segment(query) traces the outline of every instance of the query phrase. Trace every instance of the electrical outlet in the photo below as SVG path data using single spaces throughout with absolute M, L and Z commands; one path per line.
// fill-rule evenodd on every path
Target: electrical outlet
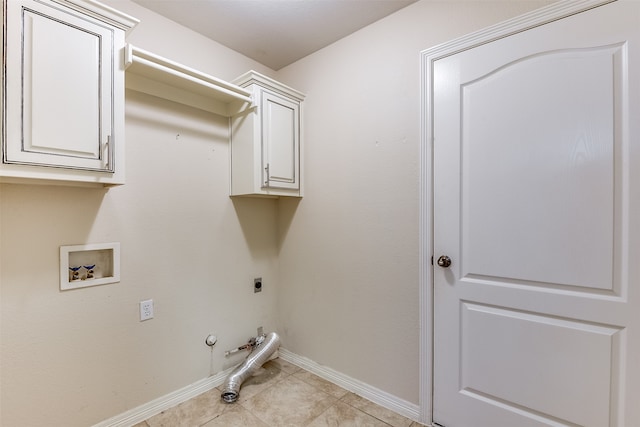
M 154 317 L 154 312 L 153 301 L 154 300 L 150 299 L 149 300 L 145 300 L 140 302 L 140 321 L 143 321 L 151 319 Z
M 255 278 L 254 281 L 254 293 L 261 292 L 262 290 L 262 278 Z

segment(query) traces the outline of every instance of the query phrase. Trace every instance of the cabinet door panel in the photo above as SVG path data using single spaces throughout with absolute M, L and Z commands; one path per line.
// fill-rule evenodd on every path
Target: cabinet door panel
M 28 7 L 12 7 L 8 13 L 20 14 L 19 24 L 10 28 L 14 37 L 8 37 L 7 79 L 21 82 L 7 88 L 8 105 L 20 105 L 20 109 L 8 108 L 8 127 L 20 122 L 14 115 L 21 114 L 20 129 L 10 128 L 7 137 L 11 139 L 5 146 L 5 162 L 112 172 L 106 143 L 112 133 L 113 31 L 109 28 L 56 8 L 28 3 Z M 16 31 L 20 31 L 22 37 L 16 37 Z
M 263 97 L 263 157 L 264 169 L 267 175 L 264 180 L 268 187 L 287 188 L 295 189 L 299 188 L 299 125 L 298 121 L 299 113 L 299 105 L 295 103 L 273 94 L 265 93 Z

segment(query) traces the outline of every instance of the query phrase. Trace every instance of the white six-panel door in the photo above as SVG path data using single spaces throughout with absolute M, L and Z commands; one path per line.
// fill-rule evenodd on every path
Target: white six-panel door
M 447 427 L 606 426 L 640 426 L 640 181 L 640 1 L 618 1 L 434 60 L 432 72 L 433 213 L 434 349 L 433 420 Z M 451 266 L 437 266 L 441 255 L 451 258 Z

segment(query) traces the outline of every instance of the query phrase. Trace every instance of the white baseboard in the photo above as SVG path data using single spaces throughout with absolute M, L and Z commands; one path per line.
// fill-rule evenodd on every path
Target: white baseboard
M 374 403 L 393 411 L 414 421 L 420 422 L 420 409 L 419 405 L 406 401 L 388 393 L 322 365 L 280 347 L 280 357 L 284 360 L 302 368 L 318 376 L 343 388 L 367 399 Z
M 311 360 L 293 353 L 281 347 L 278 351 L 281 358 L 347 390 L 363 397 L 379 405 L 415 421 L 419 421 L 420 410 L 418 405 L 411 403 L 329 368 L 321 365 Z M 94 425 L 93 427 L 130 427 L 147 419 L 159 413 L 223 384 L 226 378 L 235 367 L 226 370 L 182 388 L 173 392 Z
M 232 367 L 226 370 L 209 377 L 201 380 L 142 405 L 94 425 L 93 427 L 130 427 L 164 411 L 214 388 L 224 383 L 227 376 L 236 367 Z

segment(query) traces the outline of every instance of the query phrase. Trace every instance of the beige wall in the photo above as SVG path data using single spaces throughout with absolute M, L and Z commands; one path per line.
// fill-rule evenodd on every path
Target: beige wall
M 223 370 L 242 358 L 224 359 L 224 351 L 245 341 L 260 326 L 280 332 L 287 349 L 411 402 L 418 403 L 418 214 L 419 50 L 532 9 L 544 2 L 445 2 L 421 1 L 277 73 L 127 1 L 110 0 L 106 3 L 143 20 L 128 38 L 132 43 L 226 80 L 254 68 L 307 93 L 305 132 L 306 197 L 301 201 L 254 199 L 229 200 L 228 135 L 226 119 L 134 92 L 126 92 L 127 184 L 108 190 L 0 184 L 0 372 L 1 426 L 87 426 L 111 417 Z M 59 292 L 58 249 L 60 245 L 118 241 L 122 244 L 122 280 L 119 284 Z M 155 300 L 155 319 L 138 322 L 138 301 L 149 298 Z M 203 344 L 208 333 L 216 333 L 220 340 L 213 351 Z M 262 275 L 265 291 L 253 295 L 252 279 Z
M 418 230 L 420 51 L 549 3 L 538 1 L 419 1 L 418 2 L 280 71 L 279 78 L 307 93 L 305 109 L 306 167 L 306 196 L 300 204 L 290 225 L 281 235 L 280 264 L 281 285 L 278 300 L 280 328 L 289 350 L 413 403 L 419 403 Z M 281 202 L 280 209 L 290 204 Z
M 229 176 L 227 119 L 130 91 L 126 93 L 127 185 L 106 190 L 26 185 L 0 185 L 1 379 L 2 427 L 58 427 L 89 426 L 198 381 L 241 361 L 243 356 L 225 359 L 223 351 L 244 343 L 261 325 L 267 330 L 275 330 L 275 302 L 278 275 L 277 242 L 277 202 L 270 200 L 231 200 L 228 196 Z M 168 21 L 160 19 L 131 3 L 116 1 L 113 5 L 143 20 L 130 36 L 130 42 L 228 80 L 260 65 L 236 53 Z M 59 292 L 59 245 L 120 241 L 122 280 L 119 284 Z M 139 300 L 154 298 L 155 319 L 139 323 Z M 220 339 L 213 352 L 203 342 L 208 333 L 216 333 Z M 264 292 L 253 294 L 253 277 L 264 277 Z

